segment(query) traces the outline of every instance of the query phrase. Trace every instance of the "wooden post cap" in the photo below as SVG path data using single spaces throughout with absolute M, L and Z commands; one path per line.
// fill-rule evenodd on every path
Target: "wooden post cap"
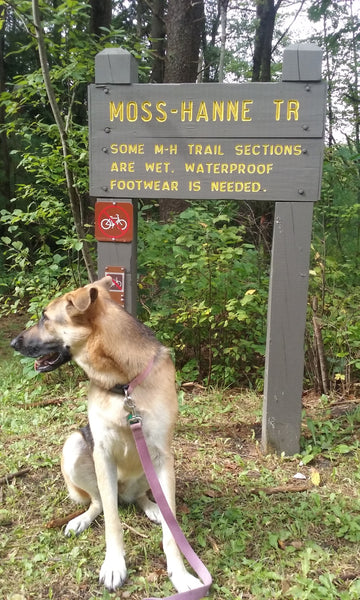
M 98 84 L 126 84 L 133 83 L 138 81 L 138 68 L 136 59 L 128 51 L 121 48 L 106 48 L 97 54 L 95 58 L 95 82 Z
M 302 43 L 300 44 L 291 45 L 284 50 L 283 61 L 282 81 L 321 81 L 322 54 L 322 49 L 314 44 L 308 44 Z

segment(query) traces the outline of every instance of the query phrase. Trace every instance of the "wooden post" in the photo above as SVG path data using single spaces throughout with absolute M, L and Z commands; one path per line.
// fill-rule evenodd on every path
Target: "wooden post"
M 98 278 L 104 276 L 106 267 L 111 266 L 121 266 L 125 268 L 125 309 L 136 317 L 137 305 L 137 201 L 130 199 L 122 199 L 122 202 L 133 204 L 133 238 L 131 242 L 98 242 Z M 137 62 L 129 52 L 121 48 L 106 48 L 95 56 L 95 85 L 103 88 L 105 97 L 108 91 L 105 84 L 129 84 L 138 82 Z M 117 200 L 107 197 L 97 199 L 97 201 L 111 202 Z
M 299 452 L 302 400 L 304 357 L 304 337 L 306 316 L 309 265 L 313 204 L 319 197 L 316 192 L 313 198 L 306 198 L 307 202 L 276 202 L 272 254 L 268 314 L 263 413 L 262 448 L 265 453 L 274 452 L 290 455 Z M 297 81 L 302 82 L 311 93 L 311 81 L 321 81 L 321 70 L 322 50 L 316 46 L 301 44 L 286 49 L 284 53 L 283 74 L 283 81 Z M 304 189 L 298 189 L 299 196 L 304 196 Z M 302 123 L 303 128 L 309 128 L 308 123 Z

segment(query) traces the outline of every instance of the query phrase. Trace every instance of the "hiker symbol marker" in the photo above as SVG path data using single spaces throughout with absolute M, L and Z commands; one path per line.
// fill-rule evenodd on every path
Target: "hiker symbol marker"
M 122 242 L 131 242 L 133 238 L 133 207 L 131 203 L 111 202 L 96 202 L 95 207 L 95 237 L 97 241 Z

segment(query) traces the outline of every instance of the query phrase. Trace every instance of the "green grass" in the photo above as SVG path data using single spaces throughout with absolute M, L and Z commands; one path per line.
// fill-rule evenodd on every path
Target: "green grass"
M 359 443 L 360 411 L 355 397 L 340 401 L 313 395 L 306 400 L 303 423 L 302 455 L 289 458 L 261 454 L 259 444 L 261 413 L 261 397 L 245 391 L 218 391 L 196 393 L 196 388 L 192 393 L 180 394 L 180 414 L 174 445 L 176 460 L 178 517 L 186 535 L 213 575 L 214 582 L 210 597 L 219 600 L 252 600 L 299 599 L 354 600 L 360 597 L 360 454 Z M 62 529 L 47 528 L 48 521 L 67 515 L 78 508 L 68 499 L 60 471 L 61 446 L 69 432 L 86 421 L 86 378 L 74 367 L 68 364 L 56 372 L 30 379 L 24 377 L 22 361 L 7 348 L 12 329 L 18 332 L 20 325 L 2 320 L 0 379 L 0 477 L 27 468 L 27 473 L 2 485 L 0 493 L 0 597 L 9 600 L 81 599 L 85 600 L 119 598 L 141 599 L 146 595 L 162 597 L 174 592 L 166 575 L 161 543 L 161 531 L 132 506 L 120 509 L 122 521 L 146 537 L 124 528 L 129 578 L 123 589 L 111 595 L 98 584 L 98 574 L 104 555 L 103 518 L 77 538 L 65 538 Z M 296 491 L 294 476 L 299 471 L 307 477 L 309 488 L 306 492 Z M 320 486 L 310 484 L 314 474 L 320 477 Z M 45 401 L 60 401 L 46 406 Z

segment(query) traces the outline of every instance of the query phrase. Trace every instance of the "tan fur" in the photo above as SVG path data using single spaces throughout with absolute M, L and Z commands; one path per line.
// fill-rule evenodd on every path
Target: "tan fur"
M 118 513 L 118 494 L 124 502 L 136 502 L 153 521 L 161 522 L 163 529 L 163 543 L 169 575 L 178 592 L 197 587 L 202 583 L 186 571 L 179 551 L 157 507 L 146 495 L 148 487 L 127 421 L 127 412 L 124 406 L 124 397 L 111 391 L 116 384 L 127 384 L 145 370 L 150 361 L 154 359 L 153 367 L 144 381 L 134 389 L 132 396 L 143 419 L 143 430 L 162 488 L 171 507 L 175 513 L 175 482 L 171 444 L 177 413 L 177 399 L 174 367 L 168 352 L 145 327 L 110 299 L 109 290 L 112 278 L 106 277 L 101 280 L 69 293 L 51 302 L 45 310 L 43 321 L 21 334 L 21 349 L 14 343 L 14 347 L 25 354 L 29 345 L 37 346 L 57 342 L 69 348 L 73 359 L 86 371 L 90 381 L 88 400 L 88 416 L 94 443 L 93 452 L 79 431 L 73 433 L 64 444 L 62 460 L 62 471 L 71 497 L 77 502 L 90 503 L 87 511 L 67 524 L 66 534 L 82 532 L 103 511 L 105 520 L 106 554 L 100 573 L 100 580 L 109 589 L 120 587 L 126 578 L 126 570 L 122 531 Z

